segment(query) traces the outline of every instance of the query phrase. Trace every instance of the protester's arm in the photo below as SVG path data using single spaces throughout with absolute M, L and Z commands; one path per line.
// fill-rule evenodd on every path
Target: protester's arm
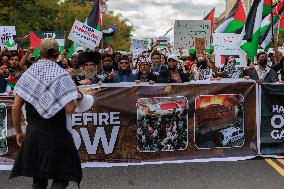
M 76 102 L 77 101 L 73 100 L 71 101 L 64 106 L 65 112 L 68 113 L 74 113 L 76 108 Z
M 26 70 L 27 69 L 26 62 L 29 56 L 33 51 L 34 50 L 31 46 L 21 59 L 19 63 L 19 66 L 21 70 Z
M 24 135 L 21 126 L 21 109 L 24 103 L 23 99 L 20 96 L 16 95 L 14 101 L 14 102 L 12 109 L 12 113 L 13 123 L 16 133 L 16 137 L 17 143 L 20 147 L 21 146 L 24 139 Z
M 78 103 L 83 99 L 83 95 L 78 89 L 78 98 L 75 100 L 73 100 L 68 103 L 64 106 L 65 112 L 70 114 L 75 112 L 75 111 L 77 104 Z

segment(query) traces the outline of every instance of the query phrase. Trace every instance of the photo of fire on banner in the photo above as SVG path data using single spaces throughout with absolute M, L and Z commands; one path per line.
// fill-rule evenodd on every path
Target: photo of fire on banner
M 245 140 L 244 133 L 244 109 L 243 105 L 244 101 L 244 97 L 241 95 L 237 95 L 225 94 L 223 95 L 203 95 L 198 97 L 195 101 L 195 122 L 194 126 L 195 130 L 195 145 L 200 149 L 222 148 L 227 147 L 239 147 L 243 145 Z
M 156 97 L 154 98 L 140 98 L 137 102 L 137 133 L 138 145 L 137 147 L 139 151 L 144 152 L 169 151 L 184 150 L 188 147 L 188 103 L 186 97 Z

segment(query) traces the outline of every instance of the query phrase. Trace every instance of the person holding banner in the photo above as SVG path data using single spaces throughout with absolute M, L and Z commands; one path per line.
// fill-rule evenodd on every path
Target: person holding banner
M 242 70 L 237 68 L 236 65 L 236 61 L 234 56 L 231 56 L 227 58 L 225 63 L 220 74 L 222 78 L 232 78 L 236 79 L 239 78 L 243 78 L 243 72 Z
M 97 74 L 99 74 L 101 70 L 101 54 L 98 52 L 83 52 L 78 55 L 78 63 L 81 67 L 82 73 L 79 73 L 72 77 L 76 84 L 77 85 L 91 85 L 96 83 L 99 82 L 99 79 Z
M 257 64 L 254 69 L 246 69 L 244 75 L 249 77 L 249 78 L 254 80 L 260 83 L 273 83 L 278 82 L 278 77 L 275 71 L 267 66 L 268 61 L 267 56 L 268 55 L 264 52 L 259 52 L 257 55 Z
M 149 61 L 147 57 L 141 56 L 139 59 L 138 65 L 139 64 L 138 68 L 139 70 L 137 76 L 138 77 L 136 81 L 137 84 L 141 82 L 149 82 L 150 84 L 154 84 L 156 81 L 157 77 L 151 71 L 151 62 Z
M 176 83 L 187 82 L 189 81 L 189 75 L 183 66 L 183 69 L 178 69 L 178 62 L 179 60 L 177 56 L 173 54 L 172 54 L 168 56 L 168 65 L 171 76 L 172 83 Z
M 152 67 L 151 72 L 155 75 L 157 76 L 157 82 L 160 83 L 170 83 L 171 81 L 170 73 L 168 69 L 167 65 L 163 64 L 161 64 L 161 54 L 157 51 L 153 51 L 151 54 Z
M 137 75 L 132 73 L 131 69 L 130 68 L 130 61 L 128 56 L 124 55 L 119 58 L 118 68 L 118 72 L 117 70 L 114 75 L 111 76 L 114 78 L 110 79 L 111 84 L 112 83 L 127 82 L 135 82 L 133 81 L 137 80 Z
M 25 72 L 17 83 L 14 90 L 15 94 L 15 98 L 12 110 L 13 123 L 16 131 L 16 139 L 17 143 L 20 147 L 19 153 L 14 163 L 10 178 L 21 176 L 33 177 L 33 189 L 45 189 L 48 185 L 48 179 L 54 179 L 51 188 L 63 189 L 68 186 L 69 181 L 75 181 L 79 187 L 82 177 L 82 171 L 79 156 L 71 134 L 67 129 L 66 122 L 66 113 L 73 113 L 77 104 L 83 97 L 79 92 L 70 75 L 55 62 L 59 55 L 59 46 L 55 39 L 44 39 L 40 47 L 40 52 L 41 60 L 34 64 Z M 27 123 L 26 133 L 24 134 L 21 127 L 21 112 L 23 104 L 25 104 Z

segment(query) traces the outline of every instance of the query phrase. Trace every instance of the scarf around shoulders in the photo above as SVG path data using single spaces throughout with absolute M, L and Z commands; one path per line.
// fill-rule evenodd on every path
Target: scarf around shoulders
M 78 91 L 76 86 L 71 77 L 67 72 L 54 62 L 50 60 L 40 60 L 34 64 L 25 72 L 23 74 L 16 84 L 14 91 L 15 93 L 34 106 L 34 107 L 43 118 L 48 119 L 52 117 L 62 109 L 68 103 L 73 100 L 77 99 L 78 95 Z

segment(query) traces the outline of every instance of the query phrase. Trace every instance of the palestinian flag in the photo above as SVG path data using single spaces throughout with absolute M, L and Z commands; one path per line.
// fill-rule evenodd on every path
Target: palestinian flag
M 67 55 L 68 58 L 71 58 L 75 50 L 75 43 L 73 42 L 69 50 L 69 53 Z
M 247 18 L 245 25 L 242 31 L 242 40 L 243 40 L 241 45 L 240 48 L 246 52 L 248 57 L 251 61 L 254 61 L 254 58 L 257 52 L 259 41 L 261 24 L 263 11 L 263 4 L 264 0 L 254 0 L 249 12 Z
M 283 13 L 280 18 L 278 30 L 280 31 L 278 32 L 284 32 L 284 13 Z
M 227 59 L 232 56 L 235 58 L 236 62 L 236 64 L 234 65 L 239 66 L 240 64 L 240 56 L 238 55 L 221 55 L 221 65 L 223 66 L 226 62 Z
M 30 33 L 30 46 L 34 48 L 35 49 L 33 53 L 33 55 L 37 57 L 39 56 L 40 46 L 43 39 L 48 38 L 53 38 L 58 42 L 59 46 L 59 49 L 61 53 L 64 49 L 65 38 L 64 37 L 64 31 L 33 31 L 31 32 Z
M 267 29 L 263 36 L 262 36 L 260 41 L 260 45 L 264 50 L 265 51 L 267 52 L 270 47 L 271 47 L 272 37 L 272 27 L 274 30 L 274 34 L 276 31 L 277 26 L 278 28 L 279 19 L 278 21 L 274 21 L 273 25 L 272 22 L 269 27 Z
M 7 80 L 7 85 L 11 87 L 13 90 L 15 86 L 17 82 L 17 80 L 11 75 L 10 75 Z
M 262 36 L 266 32 L 268 27 L 270 27 L 270 25 L 272 22 L 273 19 L 273 22 L 277 22 L 282 14 L 284 10 L 284 1 L 279 2 L 273 9 L 272 14 L 271 16 L 271 13 L 264 18 L 261 23 L 261 29 L 260 31 Z
M 214 29 L 214 20 L 215 10 L 215 6 L 210 12 L 203 20 L 210 20 L 211 22 L 211 33 L 213 33 Z
M 271 14 L 272 10 L 272 0 L 264 0 L 263 9 L 263 17 L 264 19 L 267 15 Z
M 233 8 L 226 19 L 223 24 L 218 27 L 215 31 L 215 33 L 241 33 L 241 27 L 242 29 L 246 21 L 246 16 L 243 5 L 242 0 L 238 0 L 240 1 L 237 1 Z
M 102 31 L 102 1 L 100 0 L 95 0 L 94 3 L 94 5 L 87 19 L 87 25 L 100 31 Z

